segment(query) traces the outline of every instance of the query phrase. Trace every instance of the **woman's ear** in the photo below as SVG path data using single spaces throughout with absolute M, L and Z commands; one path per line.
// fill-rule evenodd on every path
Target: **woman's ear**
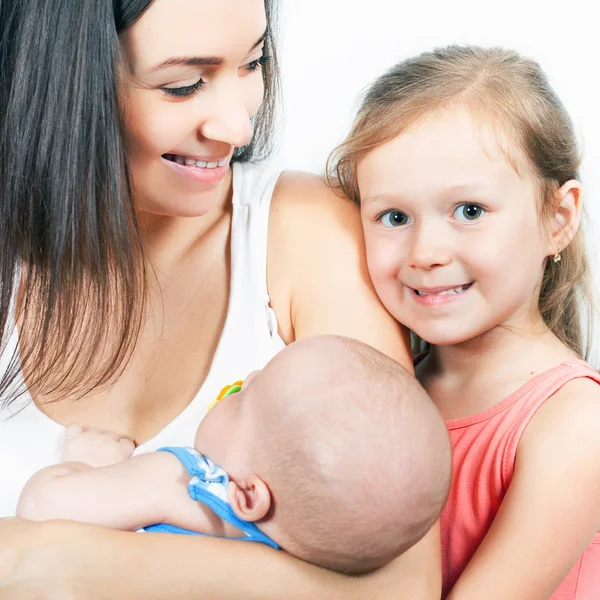
M 569 245 L 576 233 L 580 223 L 582 207 L 582 193 L 580 181 L 575 180 L 570 180 L 557 190 L 558 204 L 551 219 L 549 256 L 561 252 Z
M 271 494 L 269 489 L 265 482 L 257 475 L 253 475 L 246 481 L 239 484 L 233 481 L 230 481 L 227 492 L 229 502 L 233 510 L 237 517 L 244 521 L 253 522 L 263 519 L 269 511 L 271 506 Z

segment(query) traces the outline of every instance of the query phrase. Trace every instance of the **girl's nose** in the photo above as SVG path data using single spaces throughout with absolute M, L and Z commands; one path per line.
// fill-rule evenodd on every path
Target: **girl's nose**
M 448 237 L 442 232 L 433 227 L 425 227 L 421 226 L 415 230 L 409 256 L 410 266 L 415 269 L 429 270 L 438 267 L 448 265 L 451 261 L 451 254 L 448 247 Z

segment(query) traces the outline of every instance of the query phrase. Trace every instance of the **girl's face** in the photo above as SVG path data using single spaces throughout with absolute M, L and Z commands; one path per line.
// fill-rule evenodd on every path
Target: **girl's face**
M 518 326 L 537 321 L 537 289 L 541 280 L 546 256 L 555 254 L 538 215 L 536 198 L 539 191 L 522 158 L 516 171 L 499 148 L 498 139 L 491 129 L 477 123 L 466 109 L 458 107 L 439 111 L 411 127 L 391 141 L 373 150 L 359 164 L 357 174 L 370 275 L 380 298 L 394 316 L 423 339 L 435 345 L 460 344 L 502 324 Z
M 218 204 L 228 192 L 230 183 L 229 162 L 235 148 L 247 144 L 251 137 L 251 118 L 261 105 L 264 90 L 262 72 L 264 37 L 267 24 L 263 0 L 155 0 L 139 20 L 121 36 L 122 47 L 131 72 L 124 73 L 122 87 L 128 152 L 136 202 L 139 210 L 160 215 L 181 216 L 199 216 L 205 214 Z

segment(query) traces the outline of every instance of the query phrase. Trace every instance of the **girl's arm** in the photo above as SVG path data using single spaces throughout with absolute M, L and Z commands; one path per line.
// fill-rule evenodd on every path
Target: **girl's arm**
M 440 546 L 437 526 L 419 543 L 389 565 L 370 575 L 357 578 L 330 572 L 304 563 L 281 552 L 250 543 L 172 535 L 125 533 L 76 524 L 58 522 L 39 525 L 40 529 L 31 529 L 28 523 L 16 521 L 0 526 L 0 573 L 3 553 L 17 568 L 17 578 L 7 599 L 20 600 L 15 591 L 29 579 L 52 590 L 65 586 L 80 600 L 144 598 L 148 600 L 255 600 L 314 600 L 320 598 L 331 600 L 439 600 L 441 589 Z M 358 209 L 349 201 L 339 198 L 312 177 L 287 175 L 278 184 L 271 212 L 268 271 L 269 293 L 280 324 L 280 332 L 286 341 L 318 334 L 335 333 L 361 339 L 397 359 L 408 368 L 412 368 L 407 335 L 381 306 L 368 279 Z M 0 574 L 0 600 L 3 580 Z
M 522 600 L 547 600 L 570 571 L 600 528 L 600 386 L 588 379 L 577 379 L 568 383 L 542 406 L 527 428 L 519 445 L 513 480 L 492 527 L 449 595 L 447 600 Z

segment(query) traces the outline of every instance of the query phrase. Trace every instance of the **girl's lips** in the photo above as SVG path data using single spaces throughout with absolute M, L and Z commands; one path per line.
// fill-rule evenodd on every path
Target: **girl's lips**
M 217 166 L 212 168 L 204 167 L 199 167 L 196 165 L 183 165 L 163 157 L 163 161 L 178 174 L 186 177 L 196 182 L 210 185 L 215 184 L 224 179 L 229 169 L 229 161 L 223 166 Z
M 472 282 L 463 286 L 457 286 L 460 288 L 464 288 L 460 291 L 456 291 L 449 293 L 439 293 L 445 290 L 458 289 L 456 288 L 437 288 L 434 290 L 426 290 L 425 293 L 419 293 L 419 291 L 413 288 L 409 288 L 411 296 L 416 302 L 422 305 L 431 307 L 445 305 L 449 303 L 457 301 L 465 296 L 473 286 L 473 282 Z

